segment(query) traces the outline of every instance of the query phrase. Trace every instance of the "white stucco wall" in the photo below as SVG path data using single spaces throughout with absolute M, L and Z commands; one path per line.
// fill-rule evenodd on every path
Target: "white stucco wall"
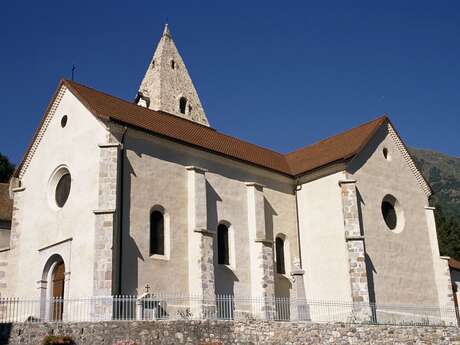
M 39 292 L 36 282 L 41 279 L 44 266 L 48 258 L 54 253 L 59 253 L 64 256 L 65 270 L 70 273 L 70 286 L 66 293 L 67 297 L 90 296 L 93 288 L 93 271 L 94 237 L 95 227 L 93 210 L 97 208 L 98 192 L 99 144 L 106 141 L 106 129 L 67 89 L 64 94 L 22 178 L 23 191 L 16 192 L 15 198 L 20 194 L 17 206 L 18 224 L 15 230 L 19 232 L 20 240 L 17 248 L 10 253 L 12 272 L 9 272 L 8 293 L 11 296 L 38 298 Z M 53 172 L 59 165 L 66 165 L 71 174 L 71 188 L 69 197 L 64 207 L 60 209 L 55 206 L 54 201 L 49 199 L 49 180 Z M 62 115 L 68 115 L 67 125 L 62 129 L 61 125 Z M 50 195 L 54 195 L 53 190 Z
M 256 182 L 264 185 L 265 204 L 264 209 L 267 228 L 272 237 L 277 233 L 285 233 L 290 242 L 290 253 L 297 253 L 297 232 L 295 212 L 295 202 L 292 179 L 256 167 L 202 151 L 137 131 L 128 130 L 125 145 L 127 152 L 127 158 L 125 166 L 125 200 L 124 219 L 125 235 L 123 242 L 123 293 L 135 293 L 137 288 L 142 289 L 147 282 L 155 291 L 188 292 L 187 249 L 187 166 L 194 166 L 208 170 L 205 174 L 207 181 L 207 229 L 216 230 L 219 222 L 223 221 L 230 226 L 230 237 L 234 240 L 233 266 L 216 266 L 215 275 L 217 292 L 246 296 L 250 296 L 250 276 L 251 272 L 249 248 L 246 182 Z M 171 247 L 170 260 L 162 260 L 149 257 L 149 212 L 153 205 L 161 205 L 169 215 L 170 221 Z
M 438 305 L 438 297 L 433 260 L 439 260 L 439 251 L 431 246 L 430 235 L 435 236 L 434 229 L 430 230 L 427 220 L 425 207 L 429 205 L 427 197 L 395 142 L 389 134 L 387 127 L 383 126 L 365 148 L 350 164 L 347 169 L 353 179 L 357 180 L 357 187 L 361 199 L 360 204 L 362 216 L 362 228 L 365 238 L 366 251 L 368 255 L 368 273 L 370 277 L 370 291 L 376 295 L 370 298 L 381 304 L 411 304 Z M 386 194 L 392 194 L 399 202 L 404 214 L 404 227 L 401 232 L 389 230 L 382 217 L 381 204 Z M 384 147 L 388 149 L 390 159 L 385 159 L 383 152 Z M 402 217 L 398 217 L 398 222 L 402 224 Z
M 351 294 L 348 261 L 348 253 L 346 247 L 342 207 L 341 190 L 338 182 L 346 178 L 343 172 L 338 172 L 301 185 L 301 189 L 297 191 L 301 248 L 302 258 L 302 266 L 305 271 L 304 280 L 307 298 L 317 300 L 351 301 Z

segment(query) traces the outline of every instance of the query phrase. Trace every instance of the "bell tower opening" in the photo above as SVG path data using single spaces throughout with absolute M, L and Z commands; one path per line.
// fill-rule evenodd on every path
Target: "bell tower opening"
M 181 114 L 185 114 L 186 110 L 187 100 L 185 97 L 181 97 L 179 101 L 179 109 Z

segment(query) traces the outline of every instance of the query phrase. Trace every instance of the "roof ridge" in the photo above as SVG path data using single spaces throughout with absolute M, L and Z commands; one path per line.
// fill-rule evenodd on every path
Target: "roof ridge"
M 201 127 L 202 128 L 219 134 L 228 138 L 235 139 L 264 150 L 270 151 L 276 154 L 284 157 L 286 155 L 282 153 L 266 147 L 238 138 L 229 134 L 223 133 L 212 127 L 208 126 L 192 121 L 177 116 L 160 110 L 156 111 L 142 106 L 137 105 L 136 103 L 132 103 L 124 99 L 96 89 L 76 82 L 65 79 L 63 79 L 64 83 L 72 85 L 73 84 L 77 85 L 112 98 L 114 98 L 123 102 L 146 110 L 146 111 L 164 115 L 172 117 L 176 120 L 183 121 L 188 124 Z M 78 89 L 74 91 L 78 93 Z
M 384 121 L 388 119 L 386 114 L 365 123 L 289 153 L 282 153 L 238 138 L 229 134 L 222 133 L 213 128 L 180 117 L 163 111 L 156 111 L 76 82 L 62 79 L 48 107 L 32 142 L 16 172 L 16 176 L 23 170 L 24 162 L 37 138 L 37 133 L 42 130 L 43 123 L 63 86 L 67 88 L 93 115 L 107 121 L 119 122 L 157 136 L 161 136 L 171 140 L 235 160 L 240 161 L 292 177 L 300 175 L 327 165 L 338 160 L 347 160 L 356 154 L 368 141 L 375 131 Z M 331 140 L 334 136 L 338 140 Z
M 331 135 L 326 138 L 299 148 L 287 153 L 283 153 L 261 145 L 253 143 L 249 141 L 241 139 L 232 135 L 221 132 L 216 129 L 212 127 L 208 126 L 192 121 L 177 116 L 160 110 L 153 110 L 136 104 L 128 101 L 120 97 L 112 95 L 106 92 L 98 90 L 92 87 L 73 81 L 67 79 L 63 79 L 64 83 L 74 84 L 99 93 L 126 103 L 146 110 L 150 112 L 162 114 L 167 116 L 171 116 L 181 121 L 185 121 L 190 124 L 203 127 L 205 129 L 213 131 L 229 138 L 239 140 L 246 143 L 259 148 L 270 151 L 286 158 L 291 154 L 311 146 L 317 145 L 330 139 L 341 135 L 351 131 L 368 125 L 372 123 L 380 120 L 382 121 L 388 118 L 388 114 L 386 112 L 379 116 L 373 119 L 359 125 L 342 131 L 336 134 Z

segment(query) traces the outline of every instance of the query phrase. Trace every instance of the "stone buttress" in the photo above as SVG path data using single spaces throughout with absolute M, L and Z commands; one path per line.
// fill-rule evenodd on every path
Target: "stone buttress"
M 117 165 L 118 151 L 120 147 L 119 143 L 112 143 L 99 144 L 100 152 L 100 156 L 98 209 L 93 211 L 95 215 L 95 250 L 94 273 L 94 295 L 99 296 L 103 295 L 107 296 L 112 295 L 113 291 L 112 281 L 113 261 L 113 252 L 112 254 L 114 228 L 116 224 L 115 218 L 117 198 Z
M 364 236 L 361 230 L 360 224 L 357 193 L 356 184 L 356 180 L 349 179 L 339 181 L 341 191 L 344 223 L 345 239 L 348 252 L 349 270 L 351 293 L 351 297 L 354 308 L 354 315 L 357 319 L 365 321 L 371 317 L 371 311 L 369 305 L 369 294 L 367 272 L 365 256 L 365 247 Z
M 272 302 L 274 295 L 275 297 L 274 281 L 273 239 L 268 238 L 266 231 L 265 220 L 265 203 L 262 185 L 251 182 L 246 183 L 248 208 L 248 221 L 251 279 L 251 298 L 261 301 L 263 306 L 260 311 L 263 318 L 271 319 L 274 315 L 274 306 Z
M 203 308 L 194 312 L 201 313 L 211 313 L 215 309 L 214 268 L 213 245 L 215 232 L 207 229 L 207 209 L 206 186 L 206 170 L 192 166 L 187 166 L 188 189 L 188 256 L 189 288 L 189 294 L 201 299 Z

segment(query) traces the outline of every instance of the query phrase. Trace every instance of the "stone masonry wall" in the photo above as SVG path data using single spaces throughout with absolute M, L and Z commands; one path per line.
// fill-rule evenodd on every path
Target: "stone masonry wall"
M 2 295 L 8 295 L 9 292 L 13 291 L 14 285 L 10 282 L 14 282 L 17 266 L 16 260 L 13 258 L 18 255 L 20 248 L 21 229 L 20 220 L 22 216 L 23 211 L 21 207 L 24 197 L 22 192 L 26 189 L 23 187 L 13 188 L 14 195 L 13 200 L 13 209 L 11 227 L 10 240 L 10 244 L 8 253 L 5 253 L 7 257 L 7 264 L 3 267 L 6 267 L 5 274 L 8 280 L 4 282 L 5 286 L 2 289 Z
M 349 257 L 349 268 L 352 297 L 353 302 L 369 302 L 369 296 L 367 280 L 367 273 L 365 259 L 365 253 L 364 238 L 360 228 L 357 196 L 355 183 L 357 182 L 353 180 L 345 180 L 340 182 L 342 197 L 345 235 Z
M 348 252 L 349 266 L 350 282 L 352 298 L 354 305 L 353 307 L 359 320 L 364 321 L 369 320 L 371 316 L 371 311 L 368 306 L 369 298 L 369 294 L 367 276 L 367 271 L 365 259 L 365 248 L 364 237 L 361 231 L 359 217 L 357 193 L 355 180 L 344 180 L 339 183 L 341 188 L 344 223 L 345 237 Z
M 200 248 L 201 252 L 201 282 L 203 298 L 204 300 L 209 301 L 213 300 L 215 295 L 214 286 L 214 274 L 213 251 L 213 234 L 209 233 L 203 232 L 201 238 L 201 244 Z
M 8 265 L 9 253 L 10 249 L 0 250 L 0 297 L 2 297 L 6 294 L 7 284 L 7 273 Z
M 460 333 L 457 327 L 437 327 L 385 326 L 329 324 L 288 323 L 261 321 L 189 321 L 103 322 L 99 323 L 49 324 L 6 324 L 0 325 L 0 344 L 23 345 L 38 345 L 46 335 L 64 335 L 71 336 L 74 340 L 76 345 L 112 345 L 118 341 L 131 341 L 137 345 L 157 344 L 162 345 L 176 345 L 180 344 L 191 345 L 227 345 L 231 344 L 248 345 L 264 344 L 268 345 L 335 344 L 456 344 L 460 344 Z
M 117 194 L 117 162 L 119 145 L 115 143 L 100 144 L 100 158 L 99 181 L 99 196 L 98 209 L 94 210 L 95 218 L 95 248 L 94 277 L 94 295 L 104 295 L 108 296 L 112 294 L 112 282 L 113 256 L 112 252 L 113 242 L 113 235 L 115 223 L 116 202 Z

